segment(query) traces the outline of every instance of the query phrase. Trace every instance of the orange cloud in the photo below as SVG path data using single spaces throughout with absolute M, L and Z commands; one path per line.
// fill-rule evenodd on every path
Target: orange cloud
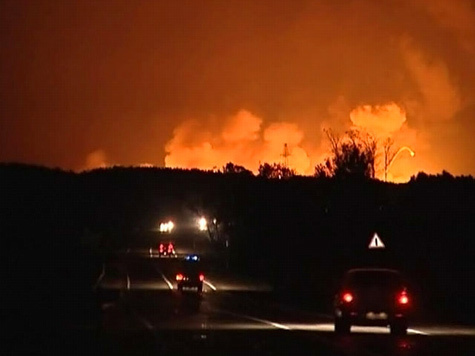
M 324 119 L 317 114 L 315 118 L 294 116 L 292 121 L 268 122 L 244 109 L 226 118 L 219 127 L 205 124 L 196 120 L 188 120 L 179 125 L 166 145 L 165 165 L 169 167 L 178 167 L 208 169 L 219 168 L 230 162 L 244 166 L 257 173 L 259 162 L 283 162 L 284 143 L 288 145 L 289 153 L 288 161 L 290 166 L 300 174 L 312 174 L 314 165 L 321 162 L 328 154 L 328 143 L 325 135 L 306 138 L 306 134 L 314 127 L 308 123 L 315 119 L 317 133 L 322 128 L 328 128 L 341 133 L 353 127 L 361 128 L 373 135 L 380 142 L 377 165 L 379 178 L 384 177 L 382 144 L 386 138 L 391 137 L 394 141 L 394 152 L 403 146 L 408 146 L 416 152 L 415 158 L 402 153 L 392 165 L 388 176 L 391 181 L 406 181 L 420 170 L 432 173 L 440 171 L 440 154 L 435 153 L 434 148 L 443 144 L 438 142 L 440 134 L 438 127 L 446 127 L 463 107 L 460 90 L 445 63 L 440 59 L 433 58 L 411 39 L 404 37 L 399 48 L 401 52 L 402 66 L 400 78 L 406 81 L 405 90 L 396 97 L 391 94 L 385 101 L 372 105 L 354 105 L 362 100 L 343 95 L 338 96 L 327 108 L 328 117 Z M 299 125 L 306 124 L 307 133 L 303 131 Z M 374 101 L 374 97 L 368 96 L 368 100 Z
M 355 126 L 362 127 L 371 132 L 377 137 L 386 137 L 390 136 L 395 132 L 401 129 L 406 120 L 406 113 L 401 107 L 394 103 L 390 103 L 383 105 L 374 105 L 376 106 L 366 105 L 360 106 L 350 112 L 350 119 Z
M 406 146 L 417 152 L 428 150 L 428 143 L 427 136 L 419 134 L 415 129 L 408 126 L 406 113 L 403 107 L 391 101 L 390 103 L 377 105 L 362 105 L 357 107 L 350 111 L 349 116 L 354 128 L 361 129 L 374 137 L 379 142 L 376 159 L 376 175 L 380 180 L 385 178 L 384 166 L 385 158 L 384 147 L 386 139 L 389 138 L 393 140 L 393 144 L 391 150 L 392 154 L 396 153 L 401 147 Z M 391 166 L 387 173 L 388 181 L 397 182 L 403 182 L 408 180 L 412 174 L 417 173 L 418 165 L 424 162 L 424 154 L 413 157 L 405 152 L 401 152 Z
M 307 174 L 311 169 L 308 154 L 301 145 L 304 135 L 296 124 L 285 122 L 273 123 L 265 128 L 262 127 L 263 120 L 246 110 L 242 110 L 226 119 L 219 133 L 213 133 L 208 129 L 198 125 L 196 121 L 190 120 L 184 122 L 175 129 L 172 139 L 165 146 L 166 153 L 165 162 L 166 167 L 174 167 L 208 169 L 221 168 L 228 162 L 244 166 L 257 173 L 260 162 L 283 162 L 284 143 L 288 145 L 290 156 L 288 157 L 289 167 L 294 169 L 300 174 Z
M 253 141 L 258 139 L 262 121 L 261 119 L 253 115 L 248 111 L 244 110 L 240 110 L 237 114 L 229 119 L 226 125 L 223 130 L 222 135 L 223 140 L 229 142 L 249 141 Z
M 459 91 L 452 81 L 447 67 L 441 60 L 429 59 L 422 51 L 415 49 L 412 43 L 408 40 L 404 40 L 402 44 L 402 52 L 406 65 L 416 84 L 421 97 L 415 102 L 409 102 L 407 106 L 414 110 L 414 116 L 427 121 L 443 121 L 452 119 L 455 114 L 460 110 L 462 105 Z

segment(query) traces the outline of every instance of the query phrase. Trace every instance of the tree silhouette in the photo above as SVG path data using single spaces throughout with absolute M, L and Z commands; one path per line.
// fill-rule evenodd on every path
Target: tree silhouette
M 267 163 L 264 163 L 259 165 L 259 172 L 258 176 L 263 177 L 269 179 L 286 179 L 291 177 L 295 175 L 295 171 L 279 163 L 275 163 L 271 164 Z
M 324 162 L 315 167 L 315 176 L 320 177 L 333 177 L 345 179 L 350 177 L 357 178 L 375 178 L 375 162 L 377 146 L 376 140 L 369 134 L 354 130 L 347 131 L 345 136 L 342 138 L 335 134 L 330 130 L 325 130 L 326 134 L 330 142 L 331 152 L 331 156 L 327 158 Z
M 242 174 L 246 175 L 251 176 L 253 175 L 251 171 L 242 166 L 233 164 L 232 162 L 228 162 L 223 168 L 223 170 L 222 170 L 224 174 Z

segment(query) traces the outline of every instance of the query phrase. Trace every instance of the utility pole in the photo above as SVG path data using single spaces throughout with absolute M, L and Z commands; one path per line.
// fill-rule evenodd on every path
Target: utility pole
M 284 158 L 284 168 L 288 168 L 288 158 L 290 155 L 290 154 L 287 143 L 284 143 L 284 147 L 283 152 L 281 156 L 285 157 Z

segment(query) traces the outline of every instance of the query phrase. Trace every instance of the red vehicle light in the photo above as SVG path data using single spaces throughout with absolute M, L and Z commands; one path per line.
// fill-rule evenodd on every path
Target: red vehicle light
M 160 244 L 159 247 L 159 252 L 162 253 L 164 249 L 164 245 L 162 244 Z
M 176 280 L 178 281 L 182 281 L 184 277 L 181 273 L 176 275 Z
M 398 297 L 397 299 L 398 303 L 402 305 L 406 305 L 409 304 L 409 297 L 408 297 L 406 292 L 402 292 Z
M 351 303 L 352 302 L 354 298 L 352 294 L 348 292 L 344 292 L 342 296 L 342 300 L 347 303 Z
M 204 281 L 204 274 L 200 274 L 199 276 L 199 280 L 202 281 Z

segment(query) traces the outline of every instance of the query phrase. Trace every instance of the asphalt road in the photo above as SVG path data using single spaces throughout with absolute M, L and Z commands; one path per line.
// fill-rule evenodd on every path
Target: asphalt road
M 404 337 L 390 336 L 388 328 L 353 327 L 351 335 L 341 336 L 334 334 L 331 316 L 304 311 L 274 302 L 271 288 L 263 283 L 225 275 L 204 262 L 205 286 L 202 294 L 177 292 L 174 277 L 180 262 L 176 259 L 149 258 L 148 251 L 128 251 L 115 262 L 105 266 L 97 287 L 117 291 L 115 295 L 101 304 L 102 316 L 95 335 L 96 348 L 90 352 L 108 355 L 148 354 L 205 354 L 236 355 L 247 354 L 272 355 L 303 354 L 326 355 L 365 355 L 372 356 L 395 355 L 475 355 L 475 328 L 452 325 L 424 324 L 411 325 L 408 335 Z

